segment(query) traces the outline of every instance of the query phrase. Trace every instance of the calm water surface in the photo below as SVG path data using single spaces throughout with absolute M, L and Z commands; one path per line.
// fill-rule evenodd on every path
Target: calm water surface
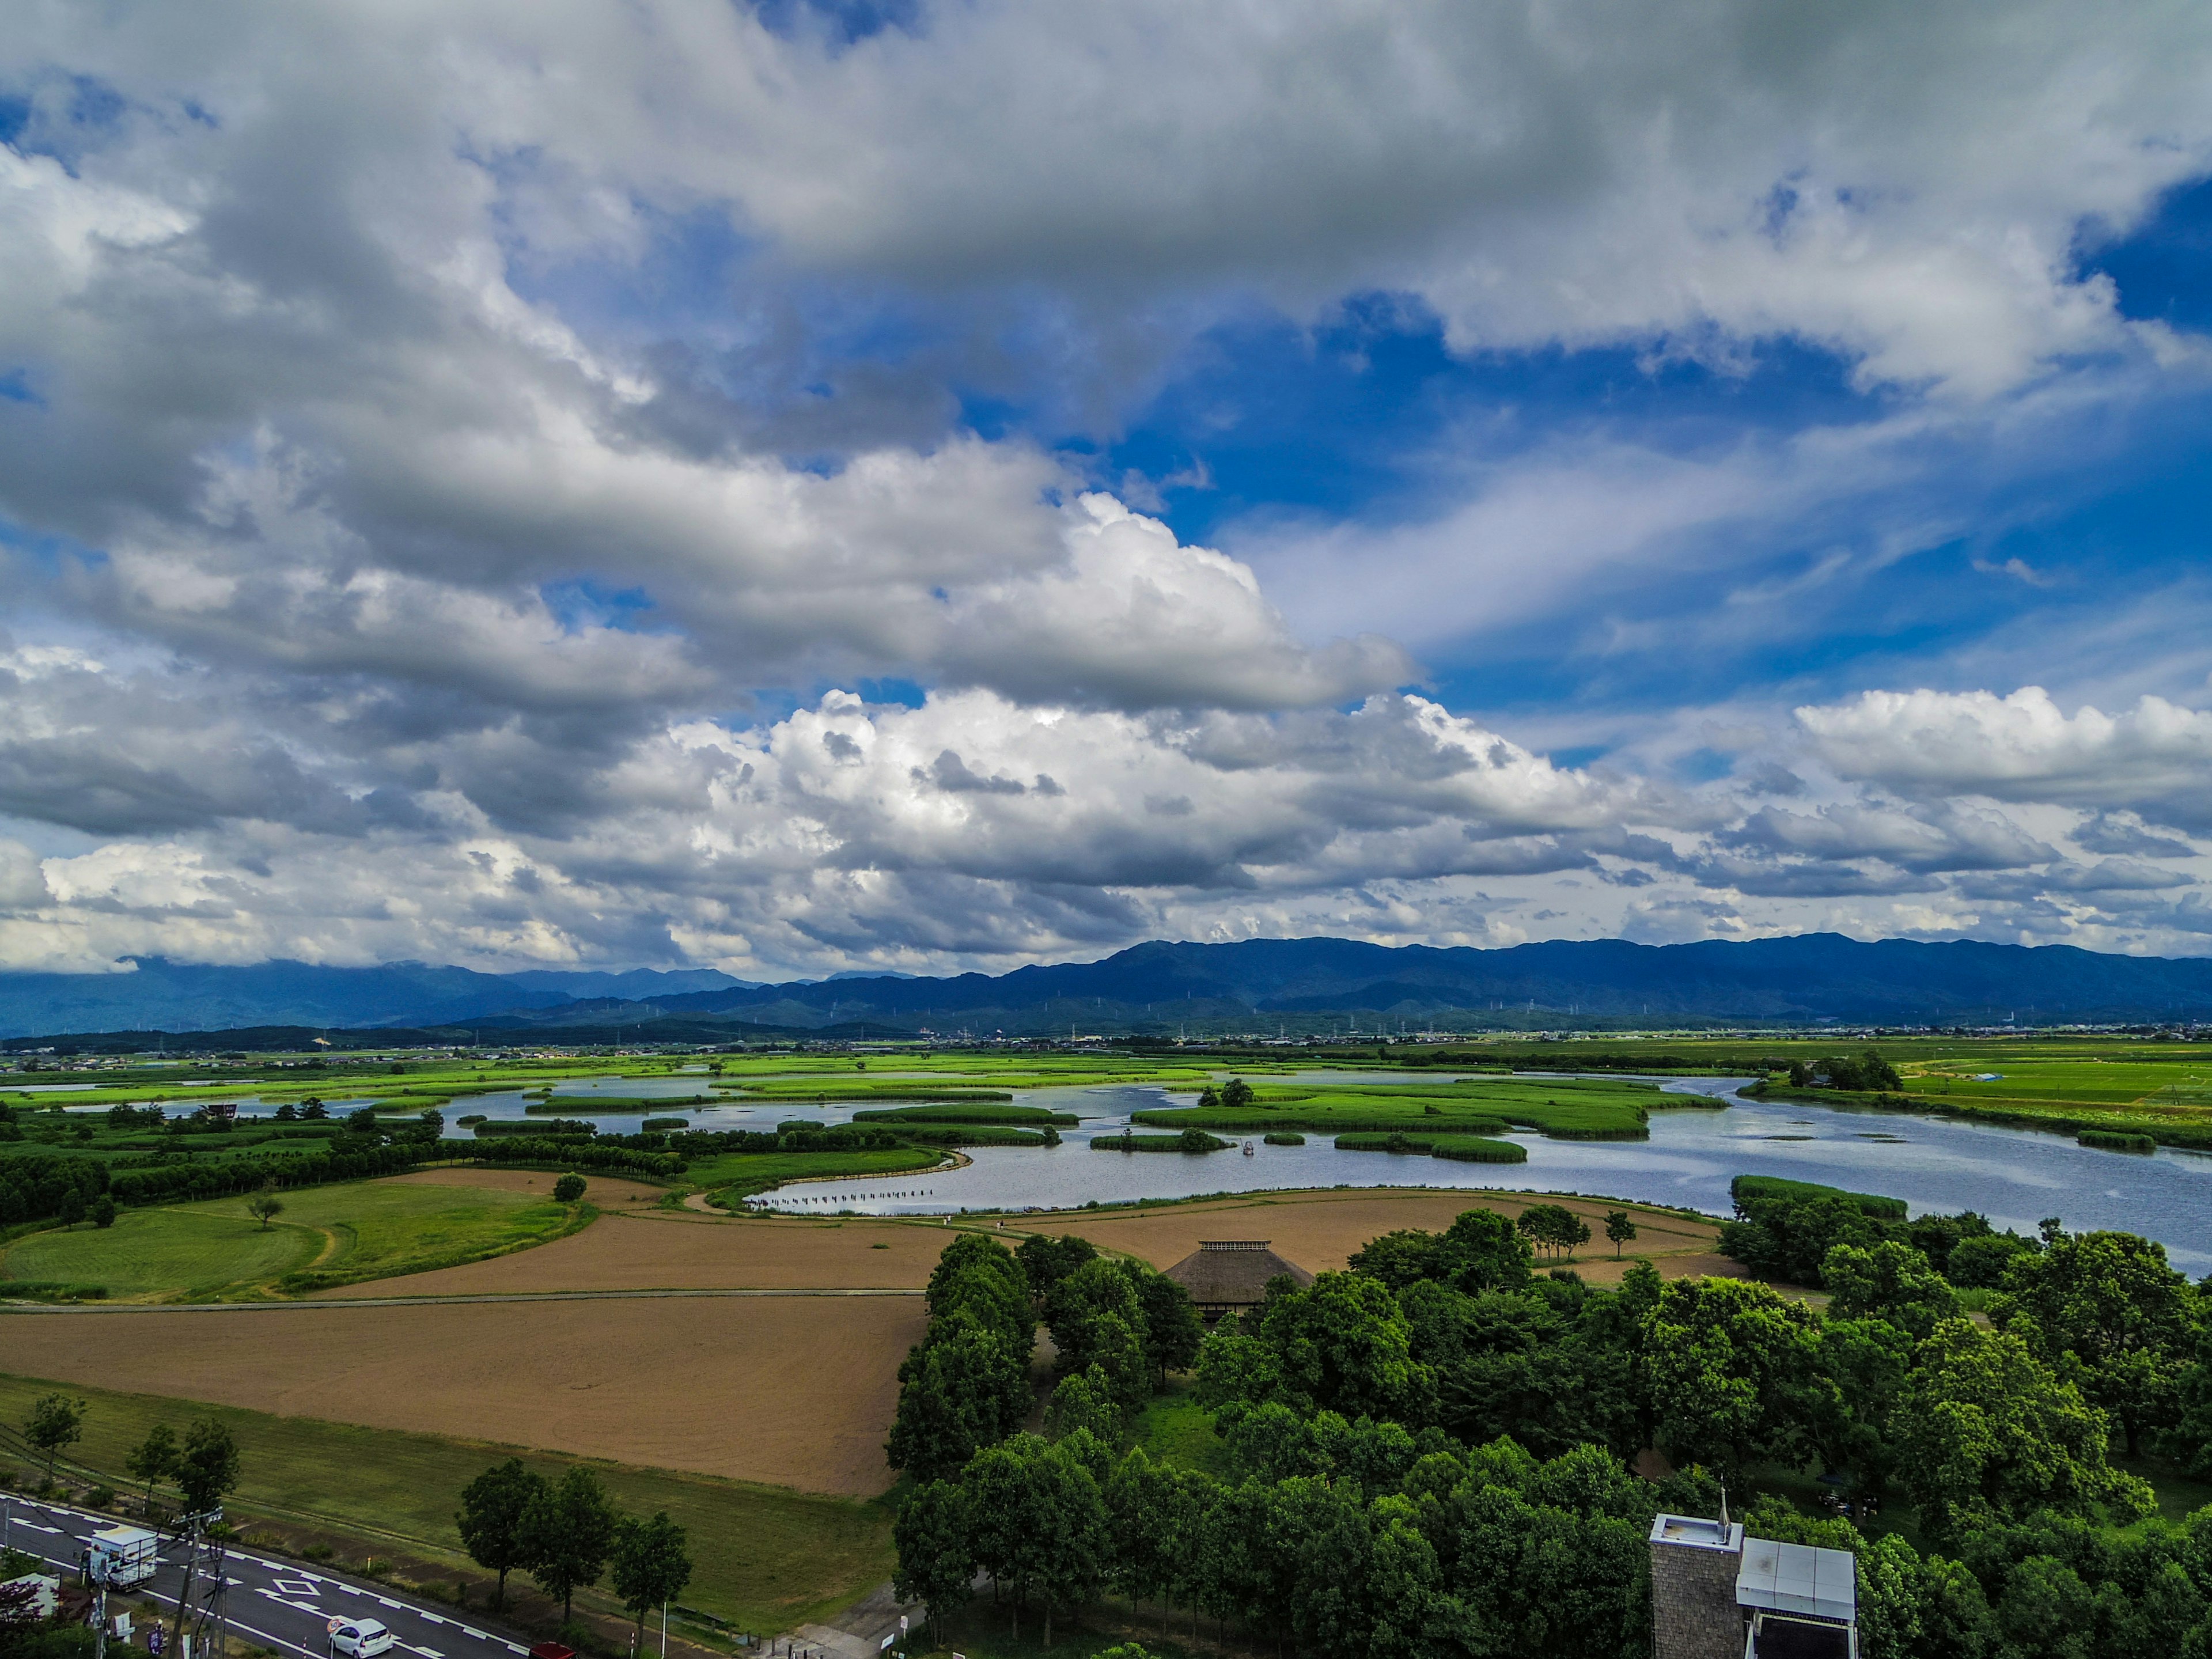
M 1530 1156 L 1522 1165 L 1463 1164 L 1421 1156 L 1335 1151 L 1328 1134 L 1310 1134 L 1304 1147 L 1267 1146 L 1252 1135 L 1253 1155 L 1094 1152 L 1090 1139 L 1118 1136 L 1134 1110 L 1194 1102 L 1194 1094 L 1136 1085 L 1024 1091 L 1020 1100 L 1081 1116 L 1059 1148 L 970 1148 L 969 1167 L 899 1178 L 799 1183 L 763 1196 L 763 1203 L 793 1212 L 932 1213 L 983 1209 L 1068 1208 L 1092 1200 L 1163 1200 L 1221 1192 L 1356 1186 L 1558 1191 L 1646 1200 L 1726 1215 L 1730 1180 L 1741 1172 L 1782 1176 L 1902 1198 L 1913 1213 L 1978 1210 L 1998 1225 L 2031 1233 L 2042 1218 L 2057 1214 L 2072 1230 L 2123 1229 L 2160 1240 L 2176 1265 L 2196 1274 L 2212 1270 L 2212 1156 L 2165 1149 L 2148 1157 L 2091 1152 L 2059 1135 L 1898 1114 L 1859 1112 L 1742 1098 L 1740 1079 L 1667 1079 L 1664 1091 L 1716 1103 L 1653 1111 L 1648 1142 L 1567 1142 L 1516 1133 Z M 708 1092 L 703 1075 L 650 1079 L 612 1078 L 562 1083 L 553 1098 L 563 1115 L 582 1118 L 609 1132 L 634 1133 L 647 1112 L 594 1113 L 592 1096 L 676 1098 Z M 669 1109 L 700 1129 L 770 1129 L 789 1119 L 843 1123 L 862 1103 L 833 1105 L 778 1102 Z M 526 1097 L 519 1091 L 458 1099 L 446 1108 L 447 1123 L 471 1112 L 501 1120 L 526 1118 Z M 1338 1074 L 1312 1072 L 1300 1080 L 1328 1081 Z M 1372 1082 L 1372 1073 L 1352 1073 L 1340 1079 Z
M 893 1213 L 1078 1206 L 1085 1202 L 1341 1185 L 1557 1191 L 1642 1200 L 1726 1215 L 1731 1178 L 1749 1172 L 1820 1182 L 1905 1199 L 1913 1214 L 1976 1209 L 1998 1225 L 2032 1233 L 2040 1218 L 2057 1214 L 2073 1230 L 2120 1229 L 2160 1240 L 2176 1266 L 2197 1274 L 2212 1268 L 2212 1156 L 2162 1149 L 2150 1157 L 2093 1152 L 2058 1135 L 1897 1114 L 1855 1112 L 1741 1097 L 1741 1079 L 1668 1080 L 1666 1092 L 1703 1096 L 1717 1104 L 1653 1111 L 1649 1142 L 1570 1142 L 1516 1133 L 1530 1156 L 1522 1165 L 1463 1164 L 1419 1156 L 1337 1152 L 1321 1133 L 1301 1147 L 1269 1147 L 1253 1136 L 1254 1155 L 1107 1154 L 1089 1149 L 1091 1135 L 1117 1136 L 1133 1110 L 1192 1100 L 1152 1086 L 1025 1091 L 1023 1101 L 1079 1113 L 1085 1120 L 1057 1149 L 971 1148 L 969 1168 L 902 1178 L 799 1183 L 766 1196 L 778 1209 Z M 759 1114 L 768 1121 L 800 1114 L 781 1106 Z M 843 1115 L 814 1109 L 802 1115 L 832 1119 Z

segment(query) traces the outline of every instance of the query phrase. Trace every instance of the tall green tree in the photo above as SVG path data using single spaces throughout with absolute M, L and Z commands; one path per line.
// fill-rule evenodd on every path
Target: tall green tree
M 647 1612 L 655 1606 L 665 1607 L 689 1584 L 692 1571 L 685 1530 L 661 1510 L 648 1519 L 626 1516 L 617 1522 L 613 1534 L 611 1561 L 612 1583 L 619 1600 L 635 1613 L 636 1647 L 642 1651 L 643 1622 Z
M 1991 1322 L 2004 1327 L 2022 1317 L 2033 1322 L 2027 1337 L 2046 1357 L 2069 1356 L 2081 1365 L 2082 1393 L 2118 1422 L 2130 1457 L 2137 1453 L 2143 1431 L 2175 1422 L 2180 1412 L 2180 1374 L 2193 1358 L 2199 1316 L 2197 1292 L 2167 1263 L 2163 1245 L 2130 1233 L 2097 1232 L 2081 1235 L 2057 1233 L 2040 1254 L 2018 1255 L 2007 1269 L 2002 1294 L 1990 1300 Z
M 921 1600 L 925 1605 L 933 1638 L 942 1643 L 942 1620 L 969 1600 L 977 1563 L 970 1533 L 971 1510 L 967 1492 L 960 1486 L 947 1480 L 932 1480 L 917 1486 L 900 1509 L 892 1528 L 896 1559 L 893 1592 L 902 1601 Z
M 46 1480 L 52 1481 L 59 1455 L 82 1439 L 88 1407 L 86 1401 L 55 1391 L 37 1398 L 24 1423 L 24 1439 L 46 1456 Z
M 1791 1460 L 1802 1449 L 1807 1387 L 1811 1377 L 1819 1316 L 1802 1304 L 1786 1300 L 1768 1286 L 1743 1280 L 1704 1278 L 1669 1282 L 1644 1323 L 1642 1360 L 1661 1445 L 1678 1463 L 1701 1462 L 1737 1476 L 1753 1462 Z
M 503 1610 L 505 1585 L 510 1571 L 530 1565 L 532 1558 L 526 1540 L 523 1520 L 532 1504 L 547 1493 L 548 1482 L 514 1457 L 485 1470 L 464 1487 L 455 1523 L 465 1549 L 475 1564 L 495 1574 L 495 1612 Z
M 218 1419 L 203 1416 L 188 1426 L 173 1477 L 182 1493 L 186 1513 L 204 1513 L 219 1506 L 224 1496 L 235 1488 L 242 1476 L 242 1455 L 228 1428 Z
M 1616 1260 L 1620 1259 L 1624 1245 L 1638 1237 L 1638 1227 L 1626 1210 L 1616 1209 L 1607 1212 L 1604 1219 L 1605 1235 L 1616 1247 Z
M 152 1487 L 155 1483 L 173 1479 L 181 1455 L 181 1446 L 176 1435 L 167 1423 L 156 1423 L 143 1439 L 128 1455 L 125 1467 L 128 1473 L 143 1484 L 143 1504 L 150 1509 Z
M 1829 1316 L 1844 1320 L 1877 1319 L 1904 1330 L 1915 1340 L 1926 1340 L 1938 1323 L 1960 1315 L 1958 1293 L 1917 1249 L 1897 1241 L 1885 1240 L 1867 1248 L 1842 1243 L 1831 1248 L 1822 1261 L 1820 1279 L 1832 1293 Z
M 598 1583 L 613 1544 L 618 1515 L 599 1478 L 590 1469 L 574 1466 L 556 1483 L 535 1494 L 524 1510 L 520 1529 L 523 1550 L 532 1577 L 546 1594 L 562 1601 L 563 1623 L 571 1616 L 574 1590 Z
M 1333 1410 L 1348 1418 L 1366 1415 L 1419 1425 L 1432 1420 L 1435 1404 L 1435 1375 L 1411 1356 L 1409 1324 L 1396 1298 L 1376 1279 L 1353 1273 L 1324 1273 L 1310 1286 L 1274 1299 L 1262 1313 L 1260 1340 L 1271 1352 L 1284 1389 L 1304 1410 Z
M 2150 1511 L 2154 1503 L 2147 1484 L 2112 1467 L 2106 1455 L 2110 1421 L 2071 1384 L 2060 1380 L 2016 1332 L 1979 1330 L 1964 1319 L 1943 1322 L 1921 1346 L 1896 1417 L 1899 1475 L 1919 1511 L 1923 1529 L 1940 1543 L 2038 1509 L 2087 1515 L 2101 1504 L 2122 1520 Z

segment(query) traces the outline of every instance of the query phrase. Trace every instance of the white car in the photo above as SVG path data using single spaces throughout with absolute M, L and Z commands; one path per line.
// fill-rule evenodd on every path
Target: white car
M 373 1659 L 389 1651 L 394 1644 L 393 1634 L 380 1622 L 371 1620 L 332 1619 L 330 1623 L 330 1644 L 333 1653 L 348 1656 L 348 1659 Z

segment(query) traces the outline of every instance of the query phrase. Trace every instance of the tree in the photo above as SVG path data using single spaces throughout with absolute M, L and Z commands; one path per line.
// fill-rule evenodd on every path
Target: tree
M 582 1199 L 586 1189 L 586 1182 L 581 1175 L 569 1171 L 560 1176 L 554 1184 L 552 1196 L 556 1201 L 564 1204 L 572 1204 Z
M 1434 1376 L 1430 1368 L 1413 1360 L 1410 1350 L 1410 1326 L 1395 1297 L 1376 1279 L 1350 1273 L 1323 1273 L 1309 1287 L 1273 1299 L 1261 1313 L 1261 1339 L 1273 1355 L 1285 1389 L 1306 1410 L 1334 1410 L 1349 1419 L 1364 1414 L 1419 1425 L 1431 1419 L 1434 1409 Z
M 62 1193 L 57 1209 L 58 1218 L 65 1228 L 74 1227 L 86 1219 L 88 1212 L 88 1203 L 82 1191 L 73 1187 Z
M 2147 1483 L 2111 1468 L 2107 1459 L 2108 1419 L 2040 1361 L 2020 1334 L 1979 1330 L 1963 1319 L 1939 1325 L 1920 1349 L 1897 1415 L 1899 1473 L 1929 1536 L 1946 1540 L 2040 1508 L 2083 1515 L 2105 1504 L 2123 1521 L 2149 1511 L 2154 1502 Z
M 599 1477 L 586 1468 L 571 1468 L 557 1485 L 549 1486 L 532 1497 L 524 1511 L 520 1528 L 521 1547 L 531 1577 L 547 1595 L 561 1599 L 564 1624 L 571 1615 L 574 1589 L 595 1583 L 601 1575 L 614 1540 L 617 1514 Z
M 46 1480 L 52 1481 L 59 1454 L 82 1439 L 88 1403 L 82 1399 L 72 1399 L 58 1392 L 40 1396 L 34 1403 L 24 1425 L 24 1437 L 34 1447 L 46 1455 Z
M 1122 1267 L 1134 1283 L 1142 1315 L 1145 1344 L 1157 1387 L 1165 1389 L 1168 1371 L 1189 1370 L 1195 1363 L 1205 1333 L 1204 1326 L 1184 1286 L 1142 1263 L 1125 1261 Z
M 468 1554 L 480 1566 L 496 1574 L 495 1611 L 503 1610 L 505 1585 L 510 1571 L 532 1565 L 524 1529 L 524 1518 L 532 1504 L 548 1492 L 548 1482 L 514 1457 L 478 1474 L 463 1491 L 455 1523 Z
M 1539 1248 L 1565 1253 L 1590 1240 L 1591 1233 L 1588 1225 L 1566 1207 L 1553 1204 L 1528 1206 L 1517 1218 L 1515 1224 L 1517 1230 Z
M 911 1350 L 900 1369 L 901 1390 L 886 1452 L 890 1465 L 924 1480 L 954 1476 L 980 1449 L 1002 1438 L 1021 1423 L 1031 1406 L 1028 1351 L 1016 1351 L 1002 1334 L 987 1328 L 964 1310 L 944 1319 L 933 1320 L 924 1342 Z
M 687 1533 L 662 1510 L 648 1519 L 625 1516 L 616 1526 L 612 1544 L 611 1576 L 617 1597 L 636 1613 L 637 1650 L 642 1650 L 642 1627 L 647 1611 L 657 1605 L 664 1607 L 676 1597 L 690 1581 L 693 1566 L 686 1552 Z
M 1767 1285 L 1736 1279 L 1703 1278 L 1668 1283 L 1644 1326 L 1643 1366 L 1662 1447 L 1678 1464 L 1696 1461 L 1736 1475 L 1752 1462 L 1792 1458 L 1801 1449 L 1801 1431 L 1819 1316 L 1802 1304 L 1786 1300 Z
M 1882 1241 L 1869 1249 L 1840 1244 L 1830 1249 L 1822 1262 L 1821 1281 L 1832 1293 L 1829 1316 L 1839 1320 L 1878 1319 L 1901 1328 L 1917 1340 L 1926 1339 L 1940 1322 L 1959 1316 L 1960 1303 L 1955 1291 L 1918 1249 L 1894 1241 Z
M 1605 1234 L 1608 1240 L 1615 1243 L 1617 1261 L 1620 1257 L 1624 1245 L 1638 1237 L 1638 1229 L 1626 1211 L 1616 1209 L 1607 1212 L 1604 1218 Z
M 1237 1109 L 1249 1107 L 1254 1103 L 1255 1097 L 1252 1086 L 1242 1078 L 1232 1077 L 1221 1090 L 1220 1104 L 1226 1108 Z
M 949 1481 L 932 1480 L 917 1487 L 899 1511 L 893 1528 L 897 1563 L 893 1591 L 902 1601 L 920 1600 L 925 1604 L 933 1638 L 941 1638 L 941 1619 L 969 1601 L 977 1565 L 969 1535 L 969 1510 L 964 1489 Z
M 1061 1380 L 1054 1390 L 1047 1413 L 1048 1433 L 1056 1440 L 1079 1430 L 1088 1432 L 1109 1448 L 1120 1446 L 1126 1434 L 1126 1419 L 1113 1389 L 1103 1371 L 1095 1364 L 1083 1372 L 1071 1374 Z
M 181 1455 L 181 1449 L 174 1431 L 165 1423 L 157 1423 L 149 1432 L 145 1439 L 128 1455 L 125 1466 L 129 1474 L 144 1483 L 144 1503 L 150 1509 L 152 1485 L 174 1478 Z
M 1032 1296 L 1040 1305 L 1046 1304 L 1063 1280 L 1099 1254 L 1092 1242 L 1078 1235 L 1039 1233 L 1024 1239 L 1015 1253 Z
M 271 1183 L 267 1183 L 247 1200 L 246 1208 L 249 1213 L 259 1220 L 263 1231 L 266 1231 L 271 1219 L 283 1212 L 285 1207 Z
M 242 1456 L 229 1430 L 219 1419 L 203 1416 L 188 1427 L 173 1477 L 182 1493 L 186 1514 L 200 1514 L 217 1508 L 224 1496 L 237 1486 L 242 1473 Z
M 93 1200 L 89 1207 L 89 1216 L 97 1229 L 104 1230 L 112 1227 L 118 1217 L 118 1207 L 112 1195 L 101 1194 Z
M 2054 1230 L 2047 1248 L 2039 1254 L 2018 1255 L 2007 1269 L 2002 1296 L 1991 1299 L 1990 1319 L 2003 1327 L 2023 1316 L 2033 1322 L 2031 1340 L 2046 1357 L 2070 1356 L 2083 1367 L 2082 1393 L 2118 1420 L 2130 1456 L 2136 1455 L 2142 1430 L 2173 1422 L 2179 1413 L 2179 1375 L 2193 1354 L 2197 1322 L 2197 1295 L 2184 1276 L 2168 1267 L 2163 1245 L 2132 1234 L 2107 1231 L 2071 1236 Z

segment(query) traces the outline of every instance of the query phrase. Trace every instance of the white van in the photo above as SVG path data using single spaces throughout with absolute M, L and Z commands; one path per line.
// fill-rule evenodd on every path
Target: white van
M 374 1620 L 333 1618 L 330 1622 L 330 1645 L 334 1653 L 345 1656 L 349 1659 L 373 1659 L 389 1651 L 394 1644 L 393 1634 L 385 1626 Z

